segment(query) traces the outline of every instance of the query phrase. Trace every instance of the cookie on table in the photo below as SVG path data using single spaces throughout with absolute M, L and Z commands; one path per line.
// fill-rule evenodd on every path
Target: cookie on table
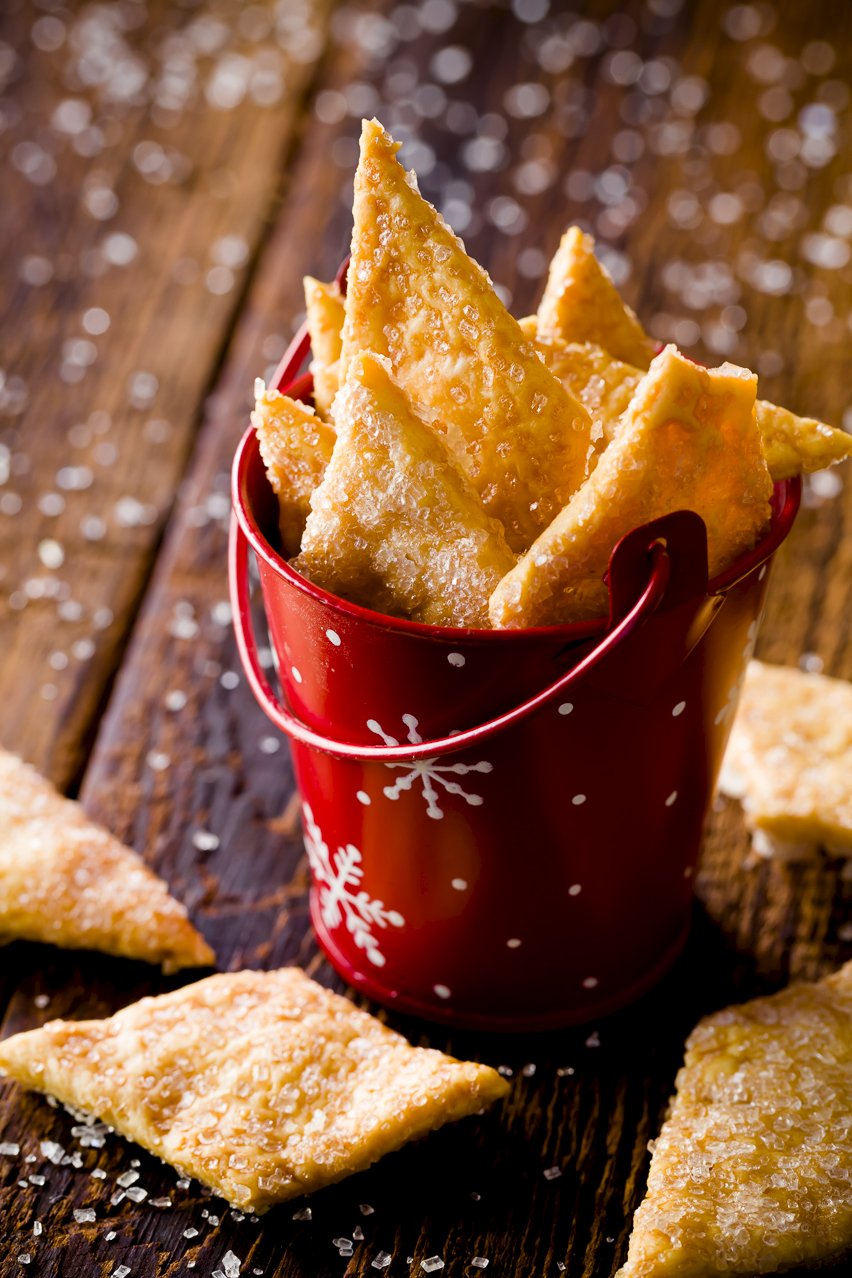
M 418 1048 L 349 1001 L 322 988 L 296 968 L 216 975 L 168 994 L 139 1001 L 105 1020 L 74 1022 L 56 1021 L 0 1042 L 0 1069 L 27 1087 L 94 1114 L 189 1177 L 194 1177 L 241 1210 L 260 1212 L 281 1201 L 310 1192 L 364 1169 L 387 1153 L 449 1122 L 479 1111 L 508 1092 L 506 1081 L 485 1065 L 458 1062 L 436 1050 Z
M 339 387 L 339 370 L 338 363 L 341 353 L 344 312 L 344 298 L 337 282 L 325 283 L 306 275 L 303 280 L 306 308 L 306 319 L 311 345 L 312 357 L 310 368 L 314 383 L 314 400 L 318 413 L 324 418 L 328 417 L 334 397 Z
M 590 619 L 607 613 L 608 595 L 602 580 L 613 547 L 630 529 L 677 509 L 688 508 L 702 516 L 707 527 L 710 575 L 715 575 L 756 542 L 769 522 L 772 487 L 753 414 L 757 376 L 729 364 L 708 371 L 683 357 L 672 345 L 659 354 L 637 387 L 615 435 L 586 482 L 496 589 L 489 604 L 494 627 L 517 627 L 560 624 Z
M 421 416 L 392 375 L 388 360 L 366 352 L 350 358 L 346 380 L 335 401 L 336 444 L 323 481 L 313 496 L 299 554 L 292 566 L 323 588 L 376 611 L 437 625 L 464 627 L 488 627 L 488 596 L 515 561 L 500 524 L 487 514 L 480 499 L 448 453 L 443 437 Z
M 794 860 L 810 856 L 820 848 L 838 856 L 852 856 L 852 683 L 792 668 L 752 661 L 748 668 L 721 775 L 720 789 L 741 800 L 755 850 L 762 855 Z
M 47 780 L 12 753 L 0 751 L 0 942 L 23 939 L 72 948 L 93 949 L 159 964 L 167 971 L 214 964 L 214 953 L 189 921 L 186 910 L 134 852 L 88 818 L 79 804 L 61 796 Z
M 542 341 L 589 342 L 597 344 L 614 357 L 644 370 L 648 369 L 659 345 L 645 333 L 636 315 L 622 300 L 610 276 L 594 255 L 594 239 L 573 225 L 565 233 L 550 266 L 547 282 L 537 314 L 538 334 Z
M 646 1196 L 635 1213 L 627 1260 L 618 1278 L 744 1278 L 829 1261 L 852 1247 L 852 963 L 817 984 L 796 984 L 778 994 L 729 1008 L 702 1020 L 690 1036 L 668 1116 L 653 1147 Z
M 251 417 L 270 484 L 279 501 L 279 527 L 285 556 L 297 554 L 310 505 L 311 495 L 321 481 L 334 447 L 335 433 L 310 407 L 266 386 L 260 378 L 255 383 L 256 404 Z
M 462 244 L 395 158 L 398 146 L 375 120 L 364 122 L 353 206 L 354 225 L 345 304 L 341 377 L 355 354 L 369 350 L 390 359 L 394 374 L 411 400 L 434 415 L 436 429 L 443 432 L 450 452 L 479 495 L 489 514 L 501 522 L 512 550 L 524 551 L 584 480 L 591 422 L 585 409 L 549 372 L 497 295 L 487 273 L 467 255 Z

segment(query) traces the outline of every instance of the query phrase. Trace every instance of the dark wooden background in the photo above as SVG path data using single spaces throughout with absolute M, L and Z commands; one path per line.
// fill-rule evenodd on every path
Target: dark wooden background
M 0 8 L 0 309 L 0 736 L 143 854 L 188 905 L 227 968 L 295 963 L 338 989 L 307 928 L 305 861 L 295 820 L 287 748 L 257 709 L 238 669 L 225 595 L 228 465 L 247 416 L 254 377 L 270 369 L 302 315 L 301 274 L 331 275 L 346 249 L 359 118 L 375 112 L 407 144 L 402 154 L 522 315 L 534 307 L 547 260 L 569 220 L 596 231 L 615 275 L 652 332 L 713 363 L 729 357 L 759 370 L 763 396 L 849 426 L 852 35 L 838 5 L 629 0 L 625 3 L 333 0 L 120 0 L 104 5 L 5 0 Z M 213 1273 L 230 1248 L 246 1273 L 290 1278 L 419 1273 L 421 1259 L 440 1255 L 448 1278 L 476 1273 L 474 1255 L 502 1278 L 609 1278 L 620 1264 L 685 1035 L 699 1015 L 730 1000 L 827 971 L 852 953 L 849 876 L 832 860 L 791 868 L 750 861 L 738 808 L 718 803 L 700 869 L 693 940 L 674 973 L 642 1004 L 614 1019 L 560 1036 L 497 1041 L 394 1020 L 412 1038 L 512 1069 L 514 1090 L 502 1110 L 443 1132 L 310 1201 L 311 1220 L 293 1219 L 302 1202 L 247 1221 L 114 1136 L 100 1149 L 80 1149 L 69 1118 L 9 1085 L 0 1089 L 0 1141 L 20 1143 L 19 1156 L 0 1156 L 0 1273 L 88 1278 L 127 1264 L 134 1278 Z M 851 479 L 838 471 L 807 483 L 805 506 L 776 567 L 760 655 L 852 678 Z M 168 984 L 146 966 L 18 944 L 1 953 L 0 1000 L 4 1035 L 61 1016 L 98 1016 Z M 117 1177 L 136 1160 L 148 1201 L 111 1203 Z M 75 1161 L 53 1165 L 39 1147 L 56 1140 Z M 393 1254 L 387 1271 L 371 1267 L 379 1251 Z M 92 1208 L 95 1221 L 75 1222 L 73 1209 Z

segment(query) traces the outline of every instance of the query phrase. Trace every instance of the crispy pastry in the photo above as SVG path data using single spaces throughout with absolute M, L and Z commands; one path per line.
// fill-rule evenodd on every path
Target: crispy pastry
M 251 420 L 257 434 L 261 453 L 270 483 L 278 498 L 279 508 L 279 525 L 285 556 L 297 554 L 310 505 L 311 495 L 320 483 L 334 447 L 335 432 L 307 406 L 265 386 L 259 378 L 255 385 L 256 404 Z
M 312 358 L 310 366 L 314 381 L 314 400 L 318 413 L 324 418 L 328 417 L 334 397 L 339 387 L 339 372 L 338 363 L 341 351 L 341 343 L 344 308 L 343 296 L 337 282 L 323 283 L 307 275 L 304 279 L 307 324 L 311 342 Z
M 852 856 L 852 683 L 796 669 L 752 661 L 749 665 L 720 780 L 723 791 L 742 800 L 754 847 L 759 854 L 793 860 L 811 856 L 821 847 L 838 856 Z
M 774 996 L 731 1007 L 701 1021 L 690 1036 L 668 1116 L 654 1145 L 646 1196 L 635 1214 L 627 1261 L 618 1278 L 747 1278 L 834 1259 L 852 1246 L 852 962 L 818 984 L 796 984 Z
M 455 465 L 440 434 L 420 416 L 390 372 L 388 361 L 365 352 L 349 360 L 347 381 L 335 400 L 336 445 L 323 481 L 313 497 L 299 555 L 293 566 L 325 589 L 379 611 L 439 625 L 487 627 L 489 594 L 515 562 L 500 524 L 487 515 L 475 491 Z
M 27 939 L 72 948 L 87 948 L 161 964 L 166 971 L 213 964 L 216 956 L 189 921 L 185 909 L 134 852 L 88 818 L 80 805 L 61 796 L 52 785 L 16 756 L 0 750 L 0 940 Z
M 756 542 L 769 520 L 772 484 L 763 457 L 753 411 L 757 377 L 731 365 L 706 371 L 668 346 L 655 360 L 635 391 L 615 438 L 605 450 L 588 480 L 497 588 L 489 604 L 492 623 L 499 628 L 557 624 L 588 619 L 605 614 L 608 594 L 602 580 L 613 546 L 628 531 L 652 519 L 682 507 L 698 512 L 707 524 L 710 574 L 714 575 Z
M 593 239 L 574 225 L 566 231 L 551 264 L 545 289 L 537 314 L 538 334 L 543 341 L 593 342 L 616 358 L 647 370 L 658 346 L 644 331 L 634 312 L 623 302 L 611 278 L 595 256 Z
M 548 371 L 498 297 L 488 276 L 465 252 L 463 246 L 395 158 L 398 146 L 375 120 L 363 123 L 360 164 L 355 178 L 354 225 L 343 329 L 342 372 L 358 352 L 371 351 L 389 357 L 395 375 L 411 400 L 434 414 L 434 429 L 444 431 L 450 451 L 491 514 L 503 524 L 511 549 L 523 552 L 571 496 L 585 476 L 591 422 L 584 408 Z
M 55 1021 L 0 1042 L 0 1068 L 24 1085 L 92 1113 L 187 1175 L 197 1178 L 237 1208 L 260 1212 L 277 1202 L 307 1193 L 364 1169 L 385 1154 L 448 1122 L 479 1111 L 509 1090 L 501 1076 L 485 1065 L 458 1062 L 436 1050 L 417 1048 L 347 1000 L 324 989 L 295 967 L 277 971 L 219 974 L 173 992 L 130 1005 L 109 1019 L 78 1022 Z

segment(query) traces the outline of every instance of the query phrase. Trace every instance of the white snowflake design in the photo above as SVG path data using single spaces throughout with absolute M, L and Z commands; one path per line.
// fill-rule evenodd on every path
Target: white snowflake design
M 363 876 L 361 852 L 352 843 L 340 848 L 332 855 L 315 820 L 310 806 L 306 802 L 303 807 L 305 821 L 304 841 L 312 874 L 319 891 L 320 914 L 326 927 L 333 930 L 343 921 L 358 948 L 363 950 L 371 963 L 380 968 L 386 961 L 372 928 L 404 927 L 405 919 L 399 912 L 387 908 L 381 900 L 372 899 L 365 890 L 357 891 Z
M 458 796 L 471 806 L 481 806 L 484 801 L 481 796 L 467 792 L 456 782 L 449 779 L 446 774 L 465 775 L 472 773 L 491 773 L 493 764 L 483 761 L 473 764 L 461 763 L 438 765 L 435 758 L 424 758 L 409 763 L 387 764 L 388 768 L 399 770 L 403 773 L 392 785 L 383 788 L 386 797 L 392 800 L 398 799 L 402 793 L 410 790 L 419 782 L 422 787 L 428 817 L 438 820 L 444 816 L 437 787 L 441 787 L 449 794 Z M 406 725 L 408 742 L 415 745 L 423 741 L 418 731 L 418 719 L 409 714 L 403 714 L 402 721 Z M 398 740 L 386 733 L 375 719 L 369 719 L 366 726 L 389 746 L 396 746 L 400 744 Z
M 750 624 L 747 634 L 747 639 L 742 651 L 743 663 L 741 674 L 735 683 L 729 688 L 726 701 L 716 715 L 714 721 L 717 726 L 725 722 L 734 715 L 738 702 L 741 688 L 745 677 L 748 664 L 752 656 L 755 645 L 760 622 L 760 616 Z

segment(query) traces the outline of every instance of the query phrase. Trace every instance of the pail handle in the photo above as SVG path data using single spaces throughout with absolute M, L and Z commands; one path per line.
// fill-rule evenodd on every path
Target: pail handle
M 649 568 L 647 580 L 633 604 L 586 657 L 544 689 L 508 711 L 470 729 L 431 741 L 397 746 L 378 746 L 339 740 L 316 731 L 281 704 L 260 663 L 252 619 L 248 561 L 249 542 L 235 514 L 231 518 L 229 545 L 229 576 L 234 625 L 240 656 L 254 695 L 272 722 L 294 739 L 310 747 L 339 758 L 368 762 L 399 763 L 439 757 L 479 744 L 505 729 L 513 726 L 559 698 L 596 667 L 655 612 L 665 594 L 671 576 L 672 560 L 665 538 L 665 529 L 671 527 L 673 535 L 684 520 L 698 524 L 703 536 L 703 522 L 691 512 L 679 512 L 634 531 L 615 548 L 610 565 L 611 578 L 618 579 L 618 553 L 625 547 L 635 562 L 637 534 L 646 538 L 644 549 Z

